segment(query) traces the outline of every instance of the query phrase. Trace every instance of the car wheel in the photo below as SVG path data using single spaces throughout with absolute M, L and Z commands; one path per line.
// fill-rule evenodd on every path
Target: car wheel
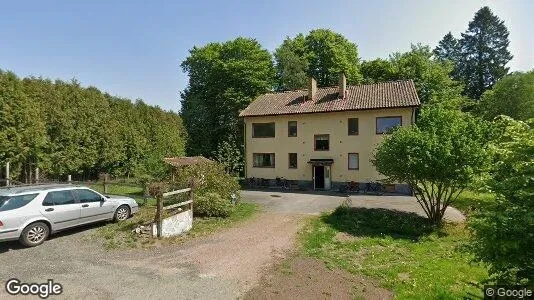
M 21 244 L 27 247 L 32 247 L 37 246 L 43 243 L 48 237 L 50 233 L 50 229 L 49 229 L 48 225 L 42 222 L 37 222 L 29 225 L 23 230 L 20 239 Z
M 130 217 L 130 209 L 128 205 L 122 205 L 118 207 L 115 213 L 114 220 L 116 222 L 124 221 Z

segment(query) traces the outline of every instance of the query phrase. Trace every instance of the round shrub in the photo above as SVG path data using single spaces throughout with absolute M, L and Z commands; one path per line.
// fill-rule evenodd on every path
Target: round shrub
M 194 200 L 194 205 L 193 210 L 195 215 L 211 217 L 228 217 L 233 208 L 233 206 L 230 201 L 230 199 L 222 198 L 219 194 L 211 192 L 213 193 L 207 193 L 201 196 L 197 196 Z

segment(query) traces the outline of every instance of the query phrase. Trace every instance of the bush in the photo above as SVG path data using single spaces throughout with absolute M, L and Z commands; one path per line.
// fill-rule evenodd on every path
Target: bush
M 210 217 L 228 217 L 232 210 L 234 206 L 231 204 L 230 199 L 226 199 L 222 197 L 216 193 L 208 193 L 204 195 L 196 197 L 194 200 L 194 208 L 193 210 L 195 215 L 205 216 Z
M 496 203 L 470 219 L 470 225 L 474 235 L 471 246 L 477 260 L 487 263 L 493 278 L 499 283 L 515 283 L 533 286 L 534 282 L 534 141 L 534 120 L 524 122 L 516 121 L 507 117 L 503 117 L 496 120 L 496 140 L 492 143 L 492 147 L 495 152 L 495 161 L 488 186 L 497 194 Z
M 175 173 L 175 183 L 180 187 L 185 187 L 190 186 L 192 180 L 194 181 L 195 185 L 194 189 L 195 195 L 202 196 L 208 193 L 215 193 L 224 199 L 230 202 L 233 193 L 238 199 L 240 195 L 239 193 L 240 185 L 239 187 L 238 179 L 226 173 L 225 168 L 220 164 L 216 162 L 208 162 L 189 166 L 179 169 Z

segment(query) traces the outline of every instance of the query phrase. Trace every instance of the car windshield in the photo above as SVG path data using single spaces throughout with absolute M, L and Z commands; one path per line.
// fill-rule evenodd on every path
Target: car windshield
M 0 211 L 7 211 L 23 207 L 24 206 L 33 200 L 38 194 L 26 194 L 28 195 L 6 196 L 0 196 Z

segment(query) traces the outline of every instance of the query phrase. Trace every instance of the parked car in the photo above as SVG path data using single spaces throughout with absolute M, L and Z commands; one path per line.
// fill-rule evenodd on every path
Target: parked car
M 61 230 L 85 224 L 109 220 L 122 221 L 127 219 L 138 211 L 138 204 L 134 199 L 122 196 L 103 195 L 86 187 L 67 184 L 59 185 L 38 185 L 0 188 L 0 241 L 19 240 L 24 246 L 33 247 L 41 244 L 47 239 L 49 235 Z

